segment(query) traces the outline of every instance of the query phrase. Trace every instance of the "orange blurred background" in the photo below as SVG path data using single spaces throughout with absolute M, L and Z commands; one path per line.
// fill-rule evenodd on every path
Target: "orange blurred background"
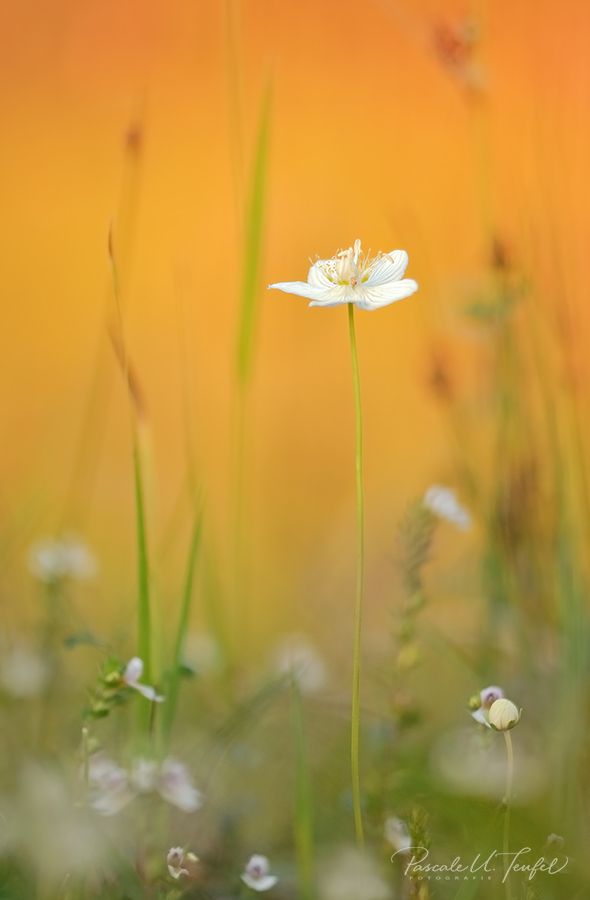
M 112 314 L 107 237 L 113 219 L 129 355 L 141 385 L 151 432 L 154 466 L 152 539 L 164 604 L 175 602 L 190 520 L 185 502 L 188 431 L 222 569 L 228 565 L 231 497 L 231 427 L 241 263 L 240 211 L 246 203 L 264 84 L 271 78 L 272 100 L 261 286 L 253 378 L 248 391 L 246 509 L 251 611 L 258 636 L 286 628 L 332 630 L 334 614 L 351 609 L 354 572 L 354 426 L 346 309 L 310 310 L 302 298 L 264 290 L 265 283 L 305 279 L 311 256 L 328 257 L 360 237 L 366 250 L 406 248 L 420 291 L 410 299 L 357 319 L 365 418 L 369 615 L 375 625 L 387 621 L 396 523 L 408 501 L 436 482 L 458 485 L 452 445 L 431 382 L 435 359 L 446 367 L 477 429 L 485 419 L 487 350 L 485 334 L 461 314 L 486 289 L 493 237 L 505 243 L 543 300 L 539 308 L 549 332 L 562 307 L 577 340 L 569 347 L 576 388 L 584 398 L 589 182 L 590 11 L 584 0 L 463 3 L 438 0 L 283 0 L 167 0 L 51 0 L 2 0 L 0 10 L 1 197 L 0 514 L 8 564 L 2 587 L 9 622 L 16 615 L 12 598 L 30 582 L 24 562 L 28 543 L 40 534 L 63 528 L 81 533 L 101 557 L 101 577 L 83 617 L 97 623 L 132 621 L 135 584 L 133 482 L 126 396 L 104 325 Z M 444 533 L 438 549 L 447 560 L 467 559 L 473 539 Z M 442 594 L 471 603 L 473 580 L 441 585 Z

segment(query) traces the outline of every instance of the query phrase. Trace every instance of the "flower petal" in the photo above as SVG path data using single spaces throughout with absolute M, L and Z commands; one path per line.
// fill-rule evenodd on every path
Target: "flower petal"
M 143 661 L 139 657 L 134 657 L 129 662 L 122 676 L 124 681 L 131 686 L 135 686 L 135 682 L 137 682 L 143 673 L 144 665 Z
M 371 287 L 376 286 L 384 285 L 390 282 L 396 282 L 402 279 L 408 264 L 408 254 L 403 250 L 395 250 L 378 258 L 370 268 L 369 277 L 365 284 Z
M 414 293 L 418 289 L 418 285 L 413 279 L 405 279 L 401 281 L 390 282 L 377 287 L 369 286 L 368 282 L 363 285 L 358 291 L 358 297 L 355 301 L 357 308 L 365 310 L 372 310 L 380 308 L 407 297 Z
M 336 283 L 326 274 L 325 267 L 331 261 L 319 260 L 311 266 L 308 275 L 308 283 L 313 286 L 324 289 L 331 289 Z
M 484 713 L 483 709 L 479 708 L 471 713 L 472 717 L 479 723 L 484 725 L 491 730 L 491 726 L 487 720 Z
M 313 300 L 308 306 L 333 307 L 348 303 L 353 303 L 357 301 L 358 297 L 353 288 L 347 285 L 336 285 L 329 292 L 325 292 L 322 299 Z
M 305 297 L 312 300 L 319 301 L 326 296 L 326 288 L 321 288 L 302 282 L 287 282 L 285 283 L 277 283 L 269 285 L 267 289 L 275 289 Z
M 136 683 L 128 683 L 129 687 L 131 687 L 136 690 L 149 700 L 155 702 L 163 702 L 165 698 L 157 693 L 153 687 L 135 682 Z
M 278 880 L 277 876 L 272 876 L 268 875 L 257 879 L 253 878 L 247 874 L 242 874 L 241 877 L 242 881 L 249 887 L 254 890 L 260 892 L 268 890 L 276 884 Z

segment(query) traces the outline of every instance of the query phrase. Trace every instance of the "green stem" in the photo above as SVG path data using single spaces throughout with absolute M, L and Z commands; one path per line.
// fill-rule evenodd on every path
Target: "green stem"
M 139 439 L 138 416 L 137 404 L 134 407 L 134 395 L 131 383 L 124 329 L 119 278 L 113 246 L 112 228 L 109 234 L 108 247 L 114 299 L 116 308 L 120 347 L 120 358 L 128 400 L 132 441 L 134 486 L 136 510 L 137 557 L 138 569 L 137 630 L 137 640 L 138 654 L 144 665 L 143 676 L 146 682 L 150 683 L 152 679 L 152 652 L 150 580 L 144 486 Z M 152 724 L 152 704 L 140 703 L 138 714 L 138 727 L 141 733 L 150 735 Z
M 362 415 L 360 385 L 354 315 L 354 304 L 348 303 L 348 317 L 354 393 L 356 436 L 355 454 L 356 464 L 357 539 L 356 595 L 355 602 L 352 700 L 351 727 L 351 768 L 354 818 L 356 839 L 359 848 L 364 849 L 364 842 L 361 809 L 359 759 L 360 703 L 360 671 L 363 581 L 364 559 L 364 501 L 362 475 Z
M 176 712 L 180 683 L 183 650 L 189 625 L 195 575 L 201 542 L 202 522 L 202 509 L 200 505 L 197 509 L 189 551 L 188 563 L 186 572 L 180 613 L 174 646 L 170 678 L 164 711 L 164 728 L 166 746 L 169 742 Z
M 313 900 L 313 819 L 310 778 L 306 749 L 304 713 L 300 688 L 293 673 L 290 688 L 292 725 L 294 734 L 295 754 L 295 817 L 294 828 L 299 880 L 300 900 Z
M 506 744 L 507 756 L 507 768 L 506 789 L 504 801 L 505 807 L 503 844 L 503 851 L 506 893 L 507 900 L 511 900 L 511 888 L 509 875 L 507 875 L 509 864 L 508 858 L 509 848 L 510 816 L 510 805 L 512 796 L 513 782 L 514 762 L 513 747 L 509 730 L 503 732 Z

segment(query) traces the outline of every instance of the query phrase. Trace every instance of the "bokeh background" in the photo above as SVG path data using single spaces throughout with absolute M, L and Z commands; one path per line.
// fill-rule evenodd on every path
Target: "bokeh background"
M 136 572 L 131 445 L 126 391 L 109 337 L 114 312 L 107 242 L 112 226 L 129 358 L 141 389 L 151 449 L 150 540 L 163 609 L 176 604 L 190 523 L 189 482 L 197 480 L 206 498 L 208 539 L 218 558 L 222 592 L 231 557 L 232 441 L 236 346 L 246 212 L 265 85 L 270 84 L 269 145 L 253 367 L 246 398 L 244 513 L 250 628 L 254 649 L 280 630 L 312 631 L 326 645 L 340 617 L 339 640 L 349 657 L 354 575 L 354 419 L 345 309 L 309 310 L 304 299 L 264 289 L 268 282 L 305 279 L 310 258 L 327 257 L 361 237 L 365 250 L 407 249 L 419 293 L 377 313 L 357 315 L 365 419 L 367 516 L 367 646 L 378 646 L 394 597 L 394 537 L 403 509 L 432 483 L 451 484 L 468 505 L 459 459 L 466 451 L 483 481 L 493 479 L 490 417 L 494 399 L 494 343 L 488 323 L 464 311 L 487 302 L 497 261 L 506 258 L 531 296 L 516 333 L 516 357 L 529 362 L 535 344 L 548 382 L 583 412 L 587 399 L 587 284 L 590 61 L 590 13 L 584 0 L 461 3 L 448 0 L 242 0 L 116 0 L 3 0 L 0 4 L 0 282 L 2 314 L 0 333 L 0 522 L 4 627 L 35 617 L 37 600 L 26 565 L 27 548 L 38 535 L 72 531 L 85 538 L 101 562 L 100 575 L 78 605 L 79 624 L 133 629 Z M 441 628 L 467 629 L 480 608 L 473 550 L 479 540 L 477 523 L 471 535 L 441 534 L 431 577 L 437 586 L 437 604 L 430 612 Z

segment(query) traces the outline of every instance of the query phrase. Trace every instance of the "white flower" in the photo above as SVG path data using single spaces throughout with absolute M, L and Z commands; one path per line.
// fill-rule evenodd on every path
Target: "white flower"
M 401 819 L 393 816 L 387 818 L 384 827 L 384 835 L 386 839 L 394 848 L 398 852 L 406 852 L 411 848 L 412 844 L 411 838 L 406 825 Z
M 308 298 L 313 301 L 308 305 L 330 307 L 353 302 L 359 309 L 374 310 L 409 296 L 419 288 L 414 280 L 403 278 L 408 262 L 408 254 L 402 250 L 395 250 L 387 254 L 378 253 L 373 259 L 361 254 L 361 242 L 357 239 L 353 247 L 339 252 L 329 260 L 317 260 L 310 268 L 307 282 L 274 283 L 268 287 Z
M 46 583 L 52 583 L 66 577 L 70 577 L 77 580 L 85 580 L 94 576 L 97 570 L 97 562 L 85 544 L 72 536 L 67 536 L 61 539 L 44 538 L 34 544 L 29 551 L 28 566 L 33 575 Z
M 157 761 L 143 758 L 137 758 L 133 760 L 131 768 L 131 783 L 134 789 L 139 793 L 148 793 L 156 789 L 158 777 L 158 766 Z
M 424 506 L 437 516 L 446 520 L 453 524 L 460 530 L 468 530 L 471 526 L 471 517 L 469 512 L 461 506 L 457 500 L 455 493 L 451 489 L 438 485 L 433 485 L 427 490 L 423 500 Z
M 245 871 L 241 876 L 242 881 L 249 887 L 254 890 L 260 892 L 268 890 L 276 884 L 279 879 L 275 876 L 268 875 L 270 867 L 268 859 L 264 856 L 260 855 L 253 855 L 250 859 L 245 867 Z
M 316 692 L 324 686 L 326 679 L 326 669 L 322 659 L 314 648 L 304 637 L 297 635 L 291 635 L 278 646 L 275 657 L 277 671 L 283 675 L 288 675 L 296 681 L 301 691 L 307 694 Z
M 157 789 L 163 799 L 188 813 L 195 811 L 202 805 L 202 795 L 193 785 L 187 768 L 181 763 L 169 757 L 162 763 L 157 785 Z
M 173 878 L 177 879 L 182 875 L 190 875 L 190 869 L 183 866 L 188 865 L 194 870 L 194 864 L 199 862 L 196 855 L 190 852 L 185 854 L 183 848 L 179 847 L 172 847 L 167 855 L 167 864 L 169 873 Z
M 136 690 L 149 700 L 156 702 L 162 702 L 164 697 L 157 694 L 154 688 L 140 683 L 139 682 L 143 672 L 144 665 L 142 660 L 137 657 L 133 657 L 128 663 L 122 677 L 123 682 L 129 687 Z
M 135 797 L 134 793 L 130 790 L 127 772 L 101 752 L 90 756 L 88 768 L 88 776 L 89 784 L 94 788 L 89 794 L 89 806 L 102 816 L 114 816 Z
M 183 874 L 189 875 L 188 869 L 183 868 L 184 858 L 184 852 L 182 848 L 177 847 L 175 848 L 171 848 L 167 855 L 167 865 L 169 873 L 173 878 L 178 879 Z
M 137 795 L 157 791 L 163 799 L 188 813 L 193 812 L 202 805 L 202 795 L 193 785 L 187 769 L 183 764 L 169 757 L 162 762 L 161 766 L 154 760 L 139 757 L 133 760 L 130 775 L 101 751 L 91 756 L 89 762 L 88 780 L 92 790 L 89 797 L 89 806 L 102 815 L 109 816 L 115 814 Z
M 504 698 L 504 691 L 499 686 L 489 686 L 481 691 L 479 697 L 479 706 L 471 712 L 472 717 L 481 724 L 484 724 L 486 727 L 491 728 L 488 719 L 489 709 L 496 700 Z M 478 701 L 477 694 L 472 701 L 473 706 Z

